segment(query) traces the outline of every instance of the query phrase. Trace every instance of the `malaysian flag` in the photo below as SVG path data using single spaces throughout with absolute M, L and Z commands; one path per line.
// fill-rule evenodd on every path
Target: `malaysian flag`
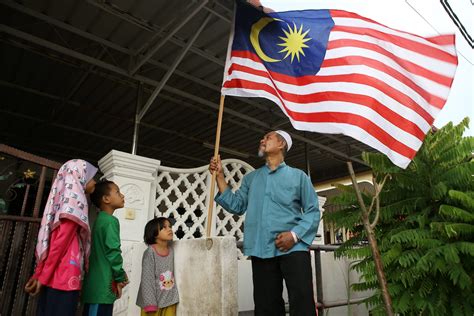
M 250 97 L 263 97 L 275 102 L 287 116 L 295 129 L 315 132 L 347 135 L 384 153 L 396 165 L 406 168 L 420 147 L 435 118 L 446 102 L 457 66 L 457 58 L 454 42 L 454 35 L 441 35 L 427 38 L 390 28 L 357 14 L 339 10 L 310 10 L 264 13 L 252 6 L 237 2 L 233 36 L 227 59 L 222 91 L 223 95 Z

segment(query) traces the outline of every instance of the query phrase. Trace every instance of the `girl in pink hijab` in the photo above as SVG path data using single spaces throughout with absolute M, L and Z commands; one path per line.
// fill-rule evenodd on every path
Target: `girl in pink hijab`
M 88 205 L 86 195 L 92 193 L 95 187 L 95 182 L 93 178 L 97 171 L 96 167 L 83 160 L 75 159 L 67 162 L 60 168 L 52 186 L 43 215 L 36 248 L 37 265 L 33 275 L 25 286 L 25 290 L 32 295 L 36 295 L 41 292 L 39 299 L 37 315 L 60 316 L 75 315 L 77 307 L 83 271 L 87 270 L 91 236 L 88 217 Z

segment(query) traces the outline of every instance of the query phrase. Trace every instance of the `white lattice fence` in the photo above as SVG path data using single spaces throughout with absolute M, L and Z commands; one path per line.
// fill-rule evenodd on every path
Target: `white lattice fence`
M 173 226 L 174 233 L 180 239 L 184 239 L 199 238 L 205 235 L 209 197 L 209 189 L 211 177 L 208 171 L 208 165 L 192 169 L 179 169 L 162 166 L 159 167 L 158 174 L 155 182 L 156 188 L 155 215 L 175 218 L 176 223 Z M 213 236 L 233 236 L 238 240 L 243 240 L 243 228 L 244 216 L 235 216 L 225 211 L 219 206 L 213 210 L 213 226 L 211 231 Z M 239 187 L 243 176 L 254 169 L 253 167 L 243 161 L 235 159 L 227 159 L 222 161 L 226 180 L 234 191 Z

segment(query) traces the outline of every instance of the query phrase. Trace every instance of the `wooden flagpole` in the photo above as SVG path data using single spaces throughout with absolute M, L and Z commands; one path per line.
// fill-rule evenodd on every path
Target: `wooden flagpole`
M 216 180 L 217 173 L 214 171 L 211 178 L 210 193 L 207 217 L 206 236 L 208 239 L 211 235 L 211 231 L 213 208 L 213 200 L 215 192 Z M 221 95 L 220 99 L 218 119 L 217 124 L 216 137 L 214 151 L 214 159 L 216 159 L 219 153 L 220 139 L 222 123 L 223 112 L 224 108 L 224 103 L 225 95 Z

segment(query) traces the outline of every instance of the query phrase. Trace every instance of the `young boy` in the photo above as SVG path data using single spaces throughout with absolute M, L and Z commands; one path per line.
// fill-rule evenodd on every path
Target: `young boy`
M 92 243 L 89 261 L 89 269 L 84 280 L 82 292 L 82 301 L 84 305 L 83 316 L 112 316 L 114 301 L 120 297 L 124 286 L 128 284 L 128 279 L 123 267 L 123 259 L 121 253 L 119 220 L 112 215 L 116 209 L 124 207 L 124 196 L 120 191 L 118 186 L 112 181 L 105 180 L 97 183 L 94 191 L 91 195 L 91 200 L 100 210 L 92 230 Z

